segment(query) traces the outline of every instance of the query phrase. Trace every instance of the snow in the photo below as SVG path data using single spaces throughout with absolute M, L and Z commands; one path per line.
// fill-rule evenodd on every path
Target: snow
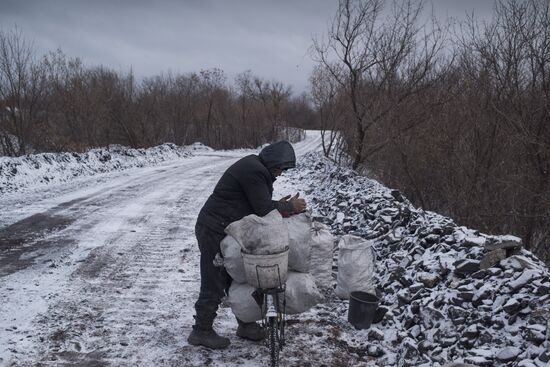
M 205 148 L 202 144 L 196 143 L 188 147 L 182 147 L 171 144 L 165 144 L 147 149 L 133 149 L 117 145 L 112 145 L 107 148 L 92 149 L 84 153 L 44 153 L 13 158 L 9 157 L 0 157 L 0 194 L 16 191 L 21 191 L 30 186 L 35 188 L 72 180 L 78 177 L 86 176 L 113 171 L 119 171 L 134 167 L 144 167 L 184 157 L 190 156 L 192 151 L 200 151 L 211 149 Z
M 537 273 L 536 271 L 532 270 L 524 270 L 518 278 L 508 283 L 509 288 L 513 291 L 517 291 L 528 283 L 534 278 L 536 277 Z
M 500 237 L 502 241 L 503 242 L 507 241 L 520 243 L 522 239 L 516 236 L 510 235 L 502 235 Z
M 466 361 L 470 363 L 474 363 L 477 365 L 487 365 L 485 364 L 491 361 L 482 356 L 473 356 L 467 358 Z
M 496 357 L 498 360 L 507 362 L 516 358 L 522 352 L 519 348 L 515 347 L 506 347 L 497 352 Z
M 467 237 L 463 240 L 466 242 L 481 246 L 485 245 L 486 239 L 482 237 Z
M 224 170 L 237 159 L 257 150 L 216 151 L 198 144 L 184 148 L 168 148 L 161 154 L 136 153 L 109 167 L 92 157 L 81 169 L 71 158 L 64 165 L 61 157 L 51 157 L 52 165 L 46 165 L 44 156 L 35 159 L 41 166 L 32 174 L 32 160 L 19 159 L 21 174 L 0 178 L 11 185 L 0 196 L 0 232 L 0 365 L 20 366 L 35 365 L 197 366 L 265 366 L 268 354 L 264 345 L 235 338 L 236 323 L 229 308 L 222 304 L 214 327 L 219 333 L 231 338 L 231 348 L 218 352 L 188 345 L 186 339 L 192 324 L 199 283 L 199 252 L 193 235 L 196 215 Z M 480 260 L 486 243 L 498 238 L 456 225 L 451 219 L 415 207 L 378 182 L 338 167 L 311 151 L 319 148 L 319 135 L 308 130 L 305 141 L 295 144 L 299 167 L 286 173 L 276 181 L 274 199 L 298 192 L 308 201 L 315 219 L 328 224 L 335 235 L 355 234 L 375 242 L 377 249 L 377 281 L 384 292 L 381 305 L 389 309 L 383 321 L 366 330 L 355 330 L 347 321 L 348 302 L 337 299 L 330 290 L 325 295 L 326 301 L 302 314 L 288 317 L 287 345 L 281 353 L 283 366 L 321 365 L 392 366 L 409 364 L 440 367 L 453 360 L 492 365 L 497 351 L 512 346 L 523 352 L 511 365 L 517 365 L 524 356 L 536 362 L 546 348 L 524 338 L 528 330 L 548 334 L 547 324 L 542 323 L 549 301 L 537 291 L 549 282 L 548 268 L 525 249 L 475 278 L 462 278 L 454 273 L 456 260 Z M 461 292 L 470 292 L 484 300 L 478 306 L 460 299 Z M 522 308 L 512 316 L 503 311 L 503 306 L 514 300 Z M 429 351 L 415 352 L 426 339 L 433 344 Z M 480 334 L 466 345 L 460 333 Z M 399 305 L 397 293 L 410 297 L 410 303 Z M 511 295 L 509 285 L 520 285 L 529 277 L 529 281 Z M 416 278 L 435 284 L 433 288 L 421 287 Z M 15 245 L 8 241 L 21 238 L 22 243 Z M 375 327 L 379 336 L 368 338 Z M 492 338 L 484 343 L 481 337 L 488 334 Z M 47 173 L 49 180 L 39 179 Z
M 523 255 L 515 255 L 501 261 L 501 265 L 507 267 L 511 267 L 517 270 L 529 269 L 538 270 L 540 269 L 540 265 Z

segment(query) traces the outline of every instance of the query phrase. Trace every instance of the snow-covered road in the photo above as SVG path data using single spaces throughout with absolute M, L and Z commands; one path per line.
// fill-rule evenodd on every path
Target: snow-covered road
M 134 169 L 96 176 L 39 190 L 0 197 L 0 365 L 9 366 L 47 365 L 118 366 L 171 366 L 247 364 L 260 365 L 267 354 L 261 345 L 241 341 L 234 337 L 236 323 L 228 308 L 222 308 L 216 326 L 223 334 L 232 335 L 232 347 L 226 351 L 216 352 L 189 346 L 186 341 L 192 322 L 199 281 L 198 261 L 199 255 L 194 236 L 194 226 L 197 213 L 225 169 L 236 160 L 252 151 L 205 152 L 155 167 Z M 298 156 L 320 146 L 319 134 L 308 132 L 306 139 L 295 145 Z

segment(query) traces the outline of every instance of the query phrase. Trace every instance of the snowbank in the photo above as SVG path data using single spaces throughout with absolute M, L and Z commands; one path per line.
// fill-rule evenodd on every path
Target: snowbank
M 80 177 L 137 167 L 144 167 L 192 155 L 193 151 L 202 151 L 211 149 L 199 143 L 186 147 L 169 143 L 146 149 L 134 149 L 117 145 L 112 145 L 106 148 L 93 149 L 83 153 L 46 153 L 30 155 L 15 158 L 9 157 L 0 157 L 0 194 L 9 192 L 20 191 L 30 186 L 35 187 L 48 184 L 65 182 Z

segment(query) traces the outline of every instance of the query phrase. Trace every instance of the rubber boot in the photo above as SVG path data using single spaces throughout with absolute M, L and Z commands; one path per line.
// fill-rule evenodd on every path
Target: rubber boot
M 188 343 L 196 346 L 201 345 L 213 349 L 224 349 L 230 345 L 230 340 L 217 334 L 213 329 L 205 330 L 194 327 L 188 338 Z
M 239 337 L 254 341 L 262 341 L 265 337 L 265 330 L 258 324 L 254 322 L 246 323 L 241 321 L 237 319 L 238 323 L 238 326 L 236 334 Z

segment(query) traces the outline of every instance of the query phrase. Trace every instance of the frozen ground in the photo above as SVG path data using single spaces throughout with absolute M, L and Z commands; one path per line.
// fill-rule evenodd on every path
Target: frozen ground
M 213 151 L 198 149 L 190 156 L 184 156 L 156 165 L 82 177 L 65 182 L 30 185 L 23 190 L 0 196 L 0 238 L 0 366 L 258 366 L 267 364 L 267 349 L 262 345 L 241 340 L 234 335 L 237 326 L 229 308 L 221 307 L 215 326 L 222 335 L 231 337 L 232 345 L 225 351 L 215 351 L 189 346 L 186 341 L 192 322 L 199 283 L 198 252 L 193 231 L 196 215 L 223 171 L 235 160 L 254 151 Z M 324 303 L 303 314 L 289 318 L 287 347 L 282 351 L 282 365 L 289 366 L 439 366 L 448 361 L 475 361 L 482 365 L 506 365 L 495 362 L 497 353 L 516 355 L 510 365 L 542 367 L 548 329 L 539 319 L 549 316 L 548 271 L 525 250 L 519 255 L 533 262 L 532 269 L 514 269 L 509 258 L 498 266 L 503 270 L 464 279 L 454 276 L 456 260 L 471 258 L 474 262 L 482 253 L 485 236 L 457 226 L 449 219 L 413 208 L 404 198 L 375 182 L 335 168 L 307 153 L 319 149 L 320 137 L 314 132 L 308 132 L 306 140 L 295 145 L 301 164 L 299 169 L 287 173 L 275 183 L 275 198 L 299 191 L 306 196 L 316 215 L 331 225 L 335 234 L 352 233 L 376 239 L 380 256 L 379 283 L 386 290 L 385 305 L 389 310 L 385 320 L 368 331 L 355 331 L 346 320 L 347 301 L 340 301 L 329 293 Z M 481 317 L 475 319 L 464 316 L 457 321 L 448 316 L 450 307 Z M 502 303 L 515 299 L 518 303 L 512 316 L 502 310 Z M 443 320 L 418 316 L 435 307 L 440 309 Z M 481 305 L 475 306 L 458 298 L 475 294 Z M 481 323 L 486 314 L 496 316 L 487 325 Z M 508 283 L 518 286 L 516 294 L 509 291 Z M 517 354 L 531 362 L 519 364 Z M 478 331 L 465 330 L 474 323 Z M 498 339 L 485 342 L 487 334 Z

